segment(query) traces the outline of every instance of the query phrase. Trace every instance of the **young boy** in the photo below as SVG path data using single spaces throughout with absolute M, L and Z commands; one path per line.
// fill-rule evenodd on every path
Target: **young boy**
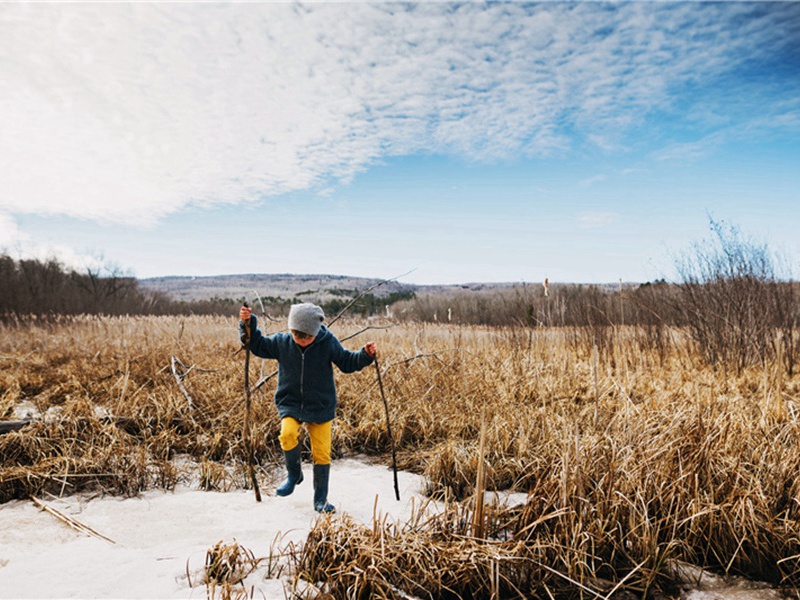
M 277 389 L 275 393 L 275 402 L 281 419 L 280 444 L 283 450 L 288 474 L 287 479 L 275 492 L 280 496 L 290 495 L 296 486 L 303 481 L 299 440 L 300 427 L 304 422 L 312 443 L 314 507 L 317 512 L 334 512 L 336 508 L 327 501 L 331 456 L 331 430 L 337 401 L 332 364 L 336 365 L 342 372 L 349 373 L 361 370 L 373 362 L 377 354 L 375 342 L 368 342 L 358 353 L 345 350 L 336 337 L 323 325 L 324 313 L 321 307 L 308 303 L 291 305 L 288 320 L 290 333 L 279 333 L 269 337 L 264 337 L 257 327 L 257 319 L 249 307 L 240 308 L 240 330 L 244 332 L 244 323 L 250 322 L 250 351 L 259 357 L 277 359 L 279 368 Z

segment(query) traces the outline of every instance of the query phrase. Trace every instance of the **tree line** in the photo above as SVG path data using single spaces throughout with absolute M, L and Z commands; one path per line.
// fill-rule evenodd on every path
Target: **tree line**
M 216 298 L 191 302 L 175 301 L 162 292 L 143 289 L 136 278 L 126 275 L 113 267 L 89 268 L 81 272 L 67 267 L 55 259 L 15 259 L 6 254 L 0 254 L 0 317 L 7 318 L 14 316 L 29 315 L 43 316 L 56 314 L 63 315 L 94 314 L 121 315 L 230 314 L 237 309 L 234 300 Z
M 33 259 L 15 259 L 6 254 L 0 254 L 0 318 L 28 315 L 73 315 L 84 314 L 123 315 L 172 315 L 187 314 L 210 315 L 235 315 L 245 298 L 231 298 L 213 297 L 209 299 L 189 301 L 179 301 L 160 291 L 145 289 L 135 277 L 125 274 L 115 267 L 89 268 L 82 272 L 67 267 L 54 258 L 45 260 Z M 358 290 L 337 290 L 340 295 L 360 296 L 352 306 L 348 298 L 338 297 L 318 302 L 329 316 L 336 314 L 346 307 L 351 314 L 369 316 L 385 312 L 386 305 L 413 298 L 415 293 L 408 291 L 394 292 L 384 297 L 378 297 L 371 293 L 359 294 Z M 268 314 L 279 315 L 287 314 L 291 304 L 309 300 L 298 296 L 291 298 L 264 296 L 259 299 L 259 308 Z
M 418 295 L 411 292 L 398 292 L 383 298 L 367 292 L 354 303 L 339 297 L 320 303 L 330 316 L 347 307 L 349 313 L 362 316 L 385 315 L 399 321 L 431 322 L 508 327 L 579 327 L 581 336 L 599 350 L 608 349 L 620 327 L 636 326 L 645 343 L 665 354 L 669 341 L 668 328 L 684 328 L 709 364 L 731 366 L 737 370 L 770 360 L 782 363 L 791 375 L 800 356 L 800 284 L 789 276 L 787 266 L 766 244 L 753 240 L 734 227 L 711 221 L 712 239 L 696 243 L 675 260 L 679 280 L 670 284 L 663 279 L 638 285 L 522 284 L 504 289 L 468 290 L 450 294 Z M 0 317 L 58 314 L 155 315 L 198 314 L 234 315 L 244 299 L 216 298 L 188 302 L 175 300 L 161 292 L 143 289 L 135 278 L 112 268 L 76 272 L 53 259 L 42 261 L 34 259 L 16 260 L 7 255 L 0 255 Z M 261 299 L 264 313 L 285 316 L 291 304 L 304 299 L 268 297 Z
M 477 325 L 537 327 L 541 326 L 582 328 L 581 335 L 601 351 L 609 346 L 620 327 L 635 325 L 643 342 L 664 352 L 669 341 L 667 328 L 684 328 L 706 360 L 713 365 L 732 366 L 737 372 L 751 365 L 772 361 L 783 364 L 791 376 L 800 357 L 800 283 L 791 278 L 788 265 L 764 243 L 747 236 L 736 227 L 710 220 L 711 238 L 694 244 L 674 261 L 679 280 L 670 284 L 663 279 L 638 285 L 572 285 L 524 284 L 500 290 L 465 291 L 447 296 L 423 296 L 399 303 L 394 309 L 396 318 L 427 322 L 450 322 Z

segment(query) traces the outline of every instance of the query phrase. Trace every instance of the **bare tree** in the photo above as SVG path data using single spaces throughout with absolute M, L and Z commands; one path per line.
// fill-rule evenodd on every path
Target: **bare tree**
M 678 301 L 675 306 L 676 311 L 683 316 L 695 341 L 706 359 L 713 365 L 732 365 L 739 373 L 746 366 L 776 358 L 779 344 L 783 343 L 786 347 L 782 353 L 788 370 L 792 372 L 797 350 L 793 335 L 797 322 L 797 310 L 793 284 L 787 279 L 782 279 L 777 267 L 779 261 L 768 245 L 745 236 L 738 228 L 710 219 L 712 238 L 692 245 L 691 249 L 678 258 L 676 265 L 680 278 Z

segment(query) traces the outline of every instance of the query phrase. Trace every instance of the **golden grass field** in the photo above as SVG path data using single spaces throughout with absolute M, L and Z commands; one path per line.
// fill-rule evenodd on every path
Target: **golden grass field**
M 591 330 L 565 328 L 501 329 L 408 323 L 363 333 L 343 344 L 353 350 L 369 339 L 376 340 L 400 467 L 425 474 L 431 495 L 448 503 L 445 512 L 404 525 L 378 523 L 367 529 L 340 517 L 319 520 L 301 551 L 292 555 L 296 572 L 310 581 L 322 582 L 330 597 L 536 598 L 607 597 L 624 590 L 640 598 L 657 593 L 669 596 L 676 560 L 769 582 L 794 595 L 800 579 L 800 380 L 769 364 L 736 375 L 705 365 L 681 331 L 667 329 L 655 343 L 652 333 L 634 328 L 609 329 L 598 346 Z M 239 351 L 236 318 L 79 317 L 0 324 L 0 419 L 16 419 L 26 410 L 40 418 L 21 430 L 0 436 L 0 502 L 42 494 L 69 494 L 86 488 L 128 495 L 154 486 L 170 489 L 182 480 L 207 489 L 225 490 L 248 484 L 241 433 L 244 415 L 244 354 Z M 334 457 L 355 453 L 379 455 L 388 465 L 390 444 L 374 367 L 356 374 L 338 377 L 339 406 L 334 428 Z M 252 395 L 253 445 L 265 491 L 280 456 L 273 379 Z M 486 489 L 511 489 L 528 494 L 528 503 L 515 509 L 496 509 L 474 502 L 476 477 L 483 464 Z M 341 339 L 364 328 L 363 321 L 339 321 L 333 330 Z M 274 362 L 252 360 L 250 383 L 274 371 Z

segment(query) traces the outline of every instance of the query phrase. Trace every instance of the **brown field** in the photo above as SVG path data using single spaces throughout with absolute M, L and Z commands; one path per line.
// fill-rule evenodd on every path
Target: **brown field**
M 800 375 L 790 378 L 773 363 L 731 374 L 708 367 L 679 330 L 542 328 L 501 329 L 410 323 L 363 333 L 344 344 L 354 349 L 370 338 L 377 341 L 400 467 L 426 474 L 431 496 L 448 501 L 445 513 L 405 525 L 378 523 L 367 529 L 340 517 L 320 520 L 292 564 L 299 576 L 325 585 L 330 597 L 536 598 L 607 597 L 624 590 L 639 596 L 669 592 L 676 560 L 770 582 L 793 594 L 800 581 Z M 79 317 L 0 325 L 0 419 L 19 419 L 26 410 L 37 419 L 24 429 L 0 436 L 0 502 L 42 494 L 66 494 L 88 489 L 130 495 L 152 487 L 172 488 L 180 481 L 219 491 L 247 485 L 241 430 L 244 416 L 243 353 L 239 352 L 234 318 Z M 339 408 L 334 430 L 334 457 L 355 453 L 378 455 L 387 462 L 390 445 L 374 368 L 338 378 Z M 278 418 L 272 403 L 274 378 L 253 395 L 253 443 L 265 487 L 278 457 Z M 498 510 L 474 502 L 476 477 L 483 464 L 486 489 L 512 489 L 530 494 L 523 508 Z M 341 339 L 364 328 L 363 322 L 341 321 L 333 328 Z M 272 372 L 274 363 L 253 360 L 251 383 Z

